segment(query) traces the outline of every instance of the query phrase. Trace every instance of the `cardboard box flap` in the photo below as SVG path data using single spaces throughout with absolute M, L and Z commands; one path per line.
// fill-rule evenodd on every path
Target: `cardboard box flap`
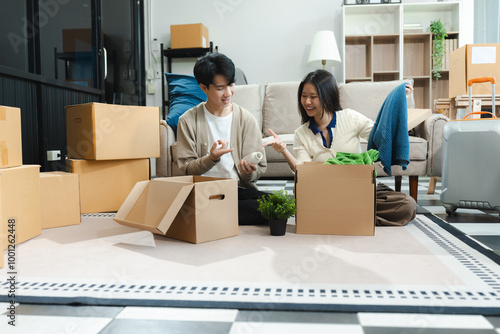
M 166 234 L 176 216 L 192 190 L 194 186 L 192 183 L 184 182 L 170 182 L 166 180 L 155 180 L 138 182 L 129 195 L 115 216 L 114 220 L 123 225 L 145 229 L 155 233 L 159 233 Z
M 172 189 L 172 184 L 168 184 L 168 188 L 171 194 L 176 194 L 172 201 L 166 202 L 164 200 L 164 192 L 154 195 L 156 196 L 160 195 L 161 196 L 162 205 L 167 205 L 168 209 L 159 223 L 157 228 L 161 233 L 166 234 L 172 223 L 182 207 L 187 198 L 193 189 L 195 184 L 188 184 L 174 183 L 175 187 L 179 187 L 176 191 Z M 156 182 L 161 183 L 162 181 Z

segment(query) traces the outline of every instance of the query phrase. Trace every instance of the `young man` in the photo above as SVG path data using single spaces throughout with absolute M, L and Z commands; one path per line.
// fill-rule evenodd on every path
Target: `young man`
M 235 67 L 232 61 L 225 55 L 218 53 L 208 53 L 197 60 L 194 69 L 194 75 L 200 87 L 207 95 L 207 101 L 200 104 L 189 110 L 179 118 L 177 137 L 178 167 L 187 175 L 200 175 L 238 179 L 238 212 L 240 225 L 250 225 L 267 223 L 257 210 L 258 205 L 257 198 L 265 194 L 258 190 L 255 183 L 265 171 L 267 164 L 263 147 L 261 133 L 256 120 L 250 112 L 231 102 L 231 98 L 235 89 L 234 85 Z M 265 157 L 257 164 L 250 164 L 242 158 L 254 152 L 261 152 Z

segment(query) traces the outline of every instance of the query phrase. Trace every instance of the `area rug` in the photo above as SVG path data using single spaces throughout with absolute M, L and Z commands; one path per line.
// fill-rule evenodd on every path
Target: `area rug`
M 421 214 L 406 227 L 376 227 L 374 236 L 296 235 L 293 219 L 289 221 L 286 235 L 278 237 L 271 236 L 267 226 L 241 226 L 238 236 L 200 244 L 191 244 L 120 225 L 113 221 L 113 214 L 83 215 L 81 225 L 44 230 L 42 235 L 20 245 L 16 249 L 14 270 L 0 269 L 0 302 L 101 305 L 207 307 L 265 310 L 295 310 L 369 312 L 400 312 L 500 314 L 500 260 L 496 254 L 484 248 L 433 215 Z

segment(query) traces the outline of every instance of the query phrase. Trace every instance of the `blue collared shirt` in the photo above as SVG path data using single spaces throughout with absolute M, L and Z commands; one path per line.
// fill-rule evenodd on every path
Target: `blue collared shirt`
M 327 148 L 330 148 L 332 143 L 333 137 L 332 128 L 335 128 L 336 122 L 336 113 L 333 113 L 333 117 L 331 121 L 327 127 L 329 134 L 329 143 L 326 142 L 326 139 L 323 134 L 317 127 L 314 123 L 313 119 L 310 120 L 309 124 L 309 128 L 315 135 L 320 132 L 323 142 L 323 146 Z

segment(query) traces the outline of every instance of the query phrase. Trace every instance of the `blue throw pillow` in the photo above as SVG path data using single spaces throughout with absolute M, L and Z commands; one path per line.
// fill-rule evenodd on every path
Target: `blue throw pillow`
M 165 73 L 168 86 L 169 108 L 166 122 L 170 125 L 175 132 L 177 131 L 178 120 L 181 115 L 188 110 L 202 102 L 206 101 L 206 95 L 199 86 L 194 76 L 190 75 L 183 75 L 179 74 Z

